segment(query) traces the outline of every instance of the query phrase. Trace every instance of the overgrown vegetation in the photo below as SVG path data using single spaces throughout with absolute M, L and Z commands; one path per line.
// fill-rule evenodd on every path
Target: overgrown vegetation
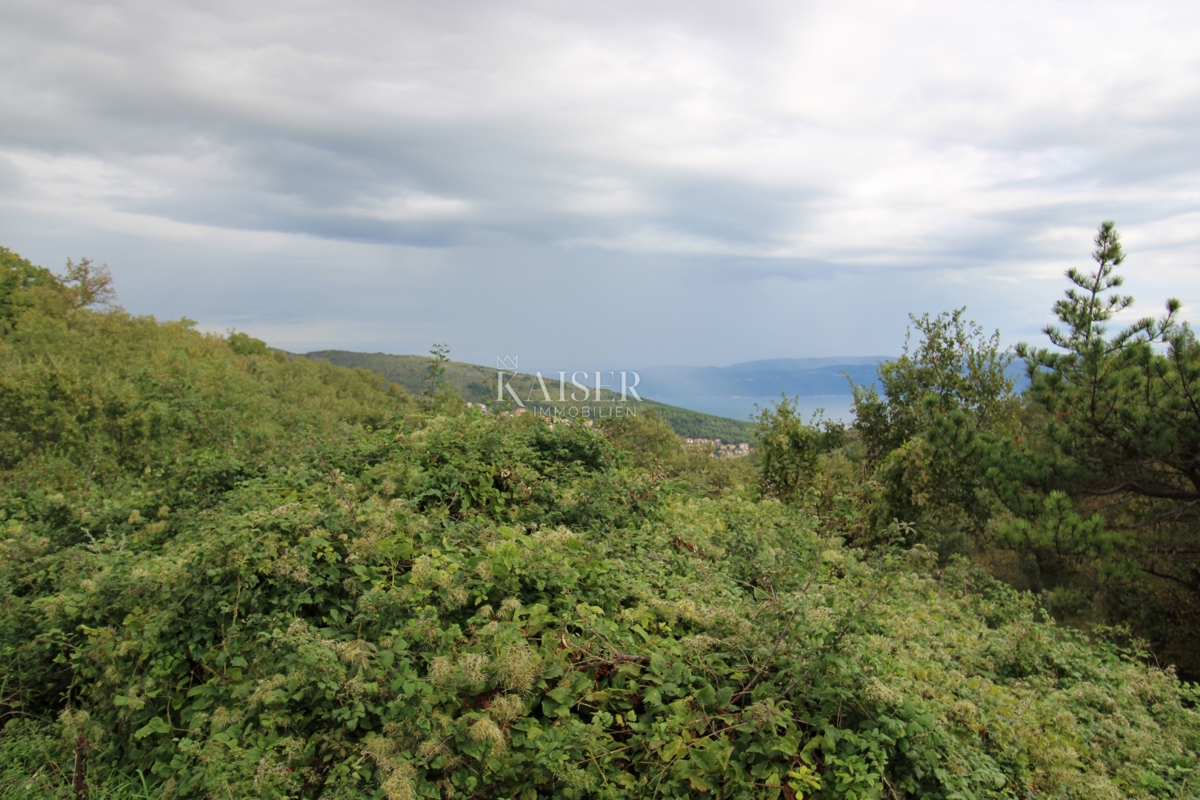
M 960 555 L 940 556 L 920 540 L 922 522 L 879 517 L 881 452 L 864 457 L 868 433 L 802 425 L 787 401 L 761 416 L 760 457 L 723 460 L 684 450 L 665 421 L 650 413 L 588 425 L 481 413 L 442 391 L 416 397 L 370 373 L 285 357 L 248 336 L 203 336 L 190 326 L 89 308 L 77 276 L 63 281 L 4 252 L 6 323 L 0 355 L 1 468 L 0 789 L 6 797 L 317 798 L 756 797 L 811 798 L 1189 798 L 1200 785 L 1198 694 L 1120 634 L 1080 633 L 1051 621 L 1035 595 L 1008 587 Z M 970 425 L 974 443 L 1017 425 L 952 404 L 943 414 L 921 395 L 931 428 Z

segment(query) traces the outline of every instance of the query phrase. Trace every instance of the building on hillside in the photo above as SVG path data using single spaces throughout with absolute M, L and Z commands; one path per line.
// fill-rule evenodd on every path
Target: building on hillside
M 695 437 L 684 437 L 684 448 L 691 450 L 701 450 L 710 449 L 712 457 L 723 458 L 736 458 L 750 455 L 752 449 L 748 443 L 725 443 L 720 438 L 714 439 Z

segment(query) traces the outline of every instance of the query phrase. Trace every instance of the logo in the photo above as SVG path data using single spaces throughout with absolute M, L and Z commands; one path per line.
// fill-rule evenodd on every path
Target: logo
M 604 408 L 612 408 L 616 404 L 626 404 L 631 398 L 637 402 L 642 400 L 636 389 L 640 382 L 640 375 L 637 371 L 590 370 L 558 371 L 557 386 L 550 385 L 540 371 L 530 376 L 518 374 L 518 356 L 497 356 L 496 401 L 501 403 L 511 400 L 519 409 L 525 409 L 527 403 L 561 404 L 587 402 L 604 404 Z M 599 415 L 600 406 L 577 408 L 574 414 L 557 406 L 549 406 L 557 410 L 552 416 L 586 416 Z M 539 407 L 538 414 L 545 410 Z

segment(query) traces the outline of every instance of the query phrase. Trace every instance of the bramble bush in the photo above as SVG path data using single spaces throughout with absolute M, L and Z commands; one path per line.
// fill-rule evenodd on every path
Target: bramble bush
M 406 396 L 369 375 L 297 361 L 243 341 L 201 335 L 187 326 L 75 308 L 56 316 L 35 308 L 18 315 L 0 353 L 0 402 L 6 446 L 0 495 L 0 655 L 3 671 L 0 783 L 5 797 L 315 798 L 760 797 L 791 798 L 1185 798 L 1197 795 L 1200 724 L 1196 691 L 1128 645 L 1089 640 L 1048 620 L 1030 595 L 1015 592 L 959 558 L 942 565 L 924 547 L 854 550 L 837 533 L 848 510 L 765 498 L 736 471 L 719 473 L 662 445 L 634 453 L 637 423 L 598 427 L 500 415 Z

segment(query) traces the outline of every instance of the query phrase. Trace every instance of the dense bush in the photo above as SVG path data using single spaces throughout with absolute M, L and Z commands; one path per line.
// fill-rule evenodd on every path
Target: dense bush
M 489 415 L 453 403 L 410 399 L 362 373 L 278 357 L 246 340 L 202 336 L 186 326 L 76 308 L 22 311 L 0 349 L 5 469 L 0 491 L 0 659 L 3 666 L 0 784 L 6 797 L 124 796 L 241 798 L 462 797 L 1185 798 L 1197 794 L 1200 722 L 1195 691 L 1117 644 L 1093 643 L 1050 622 L 1033 601 L 958 559 L 939 569 L 925 548 L 853 550 L 836 534 L 852 515 L 843 505 L 762 499 L 741 467 L 710 468 L 660 436 L 639 447 L 638 425 L 653 435 L 654 420 L 600 427 Z

